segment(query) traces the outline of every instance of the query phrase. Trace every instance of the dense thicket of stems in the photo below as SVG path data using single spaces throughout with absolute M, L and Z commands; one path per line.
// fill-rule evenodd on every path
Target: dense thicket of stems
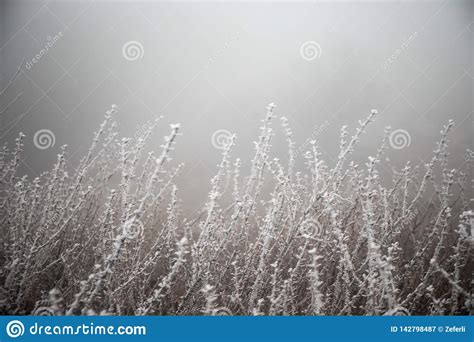
M 282 125 L 289 151 L 286 163 L 271 157 L 275 108 L 270 104 L 263 122 L 248 176 L 243 175 L 240 159 L 232 160 L 233 137 L 224 151 L 215 176 L 211 180 L 208 198 L 197 218 L 184 214 L 178 198 L 188 190 L 178 188 L 175 179 L 181 168 L 170 168 L 169 160 L 179 134 L 179 125 L 173 125 L 157 156 L 143 152 L 155 125 L 150 126 L 135 139 L 119 139 L 114 121 L 116 107 L 112 107 L 93 139 L 91 147 L 75 172 L 71 173 L 67 161 L 67 148 L 63 147 L 52 170 L 35 179 L 18 176 L 24 136 L 20 134 L 12 151 L 5 145 L 0 153 L 0 314 L 88 315 L 93 314 L 116 315 L 200 315 L 348 315 L 467 314 L 472 308 L 472 259 L 474 211 L 468 189 L 472 176 L 462 170 L 448 170 L 448 135 L 453 126 L 451 121 L 443 129 L 432 158 L 422 171 L 408 164 L 394 174 L 393 180 L 381 180 L 379 174 L 389 129 L 374 157 L 369 155 L 367 165 L 358 165 L 350 159 L 351 153 L 377 113 L 373 111 L 350 138 L 347 127 L 341 130 L 340 153 L 334 166 L 330 167 L 321 158 L 316 141 L 311 141 L 305 154 L 298 156 L 287 118 L 282 118 Z M 297 158 L 304 158 L 307 169 L 297 170 Z M 273 188 L 267 194 L 268 183 Z

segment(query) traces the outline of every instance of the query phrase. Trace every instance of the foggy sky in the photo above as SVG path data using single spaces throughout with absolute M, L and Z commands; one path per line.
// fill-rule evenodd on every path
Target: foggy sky
M 464 150 L 473 148 L 473 1 L 461 1 L 388 1 L 220 3 L 181 2 L 49 1 L 2 1 L 0 7 L 0 86 L 5 87 L 23 60 L 25 64 L 19 76 L 0 99 L 0 112 L 10 105 L 9 109 L 0 115 L 0 143 L 11 142 L 22 132 L 27 135 L 25 156 L 21 171 L 35 177 L 50 168 L 61 145 L 69 145 L 71 162 L 76 164 L 86 151 L 105 111 L 113 104 L 120 106 L 117 118 L 121 134 L 127 138 L 160 115 L 164 117 L 152 140 L 151 148 L 157 150 L 171 123 L 181 123 L 183 129 L 172 158 L 187 165 L 180 181 L 190 192 L 207 188 L 221 152 L 212 145 L 211 138 L 215 130 L 224 129 L 237 135 L 237 146 L 232 154 L 248 163 L 267 103 L 275 102 L 277 115 L 288 117 L 298 149 L 313 134 L 327 162 L 337 157 L 340 127 L 346 124 L 353 133 L 359 119 L 364 119 L 375 108 L 380 113 L 354 153 L 354 158 L 362 163 L 375 153 L 387 125 L 409 132 L 410 145 L 400 149 L 388 148 L 386 176 L 390 178 L 390 167 L 400 167 L 409 159 L 413 166 L 427 163 L 442 125 L 452 118 L 457 124 L 451 138 L 452 168 L 459 168 L 464 162 Z M 54 132 L 55 146 L 42 150 L 34 146 L 33 137 L 41 128 Z M 287 151 L 279 120 L 275 120 L 274 155 L 284 158 Z M 124 56 L 124 45 L 137 41 L 141 46 L 140 57 Z M 317 42 L 317 57 L 303 56 L 302 47 L 307 42 Z

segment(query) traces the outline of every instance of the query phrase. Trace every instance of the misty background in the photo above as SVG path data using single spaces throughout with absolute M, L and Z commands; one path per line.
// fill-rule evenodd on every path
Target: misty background
M 0 98 L 0 145 L 8 141 L 10 148 L 20 132 L 26 134 L 21 173 L 34 177 L 51 168 L 62 145 L 68 144 L 70 167 L 76 166 L 87 150 L 106 110 L 114 103 L 120 108 L 116 116 L 121 136 L 132 137 L 159 116 L 163 117 L 147 149 L 157 151 L 172 122 L 182 126 L 173 155 L 173 163 L 184 162 L 185 166 L 178 182 L 185 205 L 192 208 L 203 203 L 222 151 L 211 142 L 213 134 L 220 130 L 237 134 L 237 140 L 232 156 L 241 158 L 245 168 L 253 156 L 253 145 L 268 104 L 274 102 L 276 115 L 287 117 L 294 134 L 299 168 L 302 168 L 308 139 L 315 139 L 323 154 L 322 158 L 331 165 L 338 154 L 340 127 L 347 124 L 352 135 L 358 122 L 366 118 L 373 108 L 380 112 L 354 152 L 354 159 L 362 163 L 377 152 L 386 126 L 403 131 L 407 140 L 402 147 L 389 147 L 381 176 L 391 180 L 393 168 L 399 169 L 409 160 L 412 166 L 421 166 L 429 161 L 441 128 L 451 118 L 457 123 L 451 137 L 451 168 L 459 169 L 466 163 L 465 150 L 473 149 L 473 63 L 474 1 L 387 1 L 287 2 L 166 2 L 1 0 L 0 5 L 0 89 L 6 88 L 20 66 L 20 72 Z M 287 147 L 279 120 L 275 120 L 274 156 L 286 159 Z M 53 141 L 47 148 L 38 148 L 34 142 L 35 133 L 44 130 L 53 133 Z

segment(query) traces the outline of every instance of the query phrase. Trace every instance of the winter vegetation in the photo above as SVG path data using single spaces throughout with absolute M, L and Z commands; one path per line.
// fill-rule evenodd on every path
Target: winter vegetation
M 73 173 L 67 162 L 67 147 L 63 147 L 52 170 L 33 180 L 19 174 L 18 169 L 22 156 L 24 135 L 18 136 L 15 146 L 4 146 L 0 152 L 0 312 L 4 315 L 415 315 L 462 315 L 472 311 L 472 258 L 474 213 L 470 196 L 471 175 L 466 171 L 448 169 L 448 137 L 454 123 L 449 121 L 442 130 L 430 162 L 421 169 L 414 168 L 408 163 L 394 174 L 392 179 L 382 181 L 379 172 L 390 131 L 386 130 L 385 137 L 375 155 L 363 166 L 349 159 L 359 140 L 376 116 L 375 110 L 350 134 L 346 126 L 341 129 L 340 152 L 334 165 L 329 166 L 318 151 L 317 141 L 311 141 L 304 153 L 296 154 L 292 132 L 285 117 L 276 121 L 275 107 L 270 104 L 257 138 L 249 174 L 242 172 L 241 161 L 231 155 L 236 138 L 229 139 L 214 177 L 210 180 L 208 197 L 199 214 L 191 217 L 180 208 L 180 197 L 187 191 L 177 187 L 176 178 L 181 168 L 168 163 L 178 142 L 180 126 L 174 124 L 159 151 L 147 153 L 145 147 L 158 122 L 146 127 L 136 139 L 119 139 L 114 118 L 116 107 L 108 111 L 87 152 Z M 280 121 L 288 144 L 288 156 L 281 161 L 272 157 L 273 127 Z M 306 169 L 297 170 L 296 158 L 304 158 Z M 271 191 L 267 194 L 263 184 L 271 184 Z

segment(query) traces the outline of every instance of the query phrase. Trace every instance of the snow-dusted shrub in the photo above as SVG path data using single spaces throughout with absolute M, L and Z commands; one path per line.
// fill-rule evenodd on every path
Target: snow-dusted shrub
M 443 129 L 432 158 L 423 170 L 412 169 L 409 163 L 395 175 L 390 188 L 381 184 L 379 170 L 389 134 L 388 130 L 375 156 L 370 156 L 366 165 L 358 165 L 349 159 L 360 138 L 376 115 L 374 110 L 351 137 L 346 127 L 341 130 L 340 153 L 334 166 L 330 168 L 321 158 L 316 141 L 311 141 L 305 154 L 295 153 L 295 144 L 287 120 L 283 118 L 282 123 L 289 150 L 287 163 L 270 157 L 273 132 L 274 106 L 270 105 L 260 131 L 248 176 L 242 176 L 240 159 L 232 160 L 233 137 L 224 151 L 216 174 L 211 180 L 208 198 L 198 217 L 186 217 L 179 205 L 180 194 L 187 191 L 177 187 L 175 179 L 181 167 L 172 168 L 168 162 L 179 133 L 179 125 L 173 125 L 158 154 L 143 152 L 155 124 L 149 125 L 132 139 L 119 139 L 114 121 L 115 107 L 108 111 L 87 153 L 74 173 L 68 172 L 65 146 L 50 171 L 33 180 L 17 176 L 24 136 L 19 136 L 11 153 L 5 145 L 0 152 L 0 310 L 1 314 L 102 315 L 136 314 L 179 315 L 354 315 L 465 314 L 472 310 L 471 286 L 473 213 L 466 190 L 467 175 L 461 170 L 448 170 L 448 134 L 454 124 L 450 121 Z M 306 170 L 296 170 L 296 158 L 305 158 Z M 264 194 L 264 181 L 273 185 L 270 196 Z

